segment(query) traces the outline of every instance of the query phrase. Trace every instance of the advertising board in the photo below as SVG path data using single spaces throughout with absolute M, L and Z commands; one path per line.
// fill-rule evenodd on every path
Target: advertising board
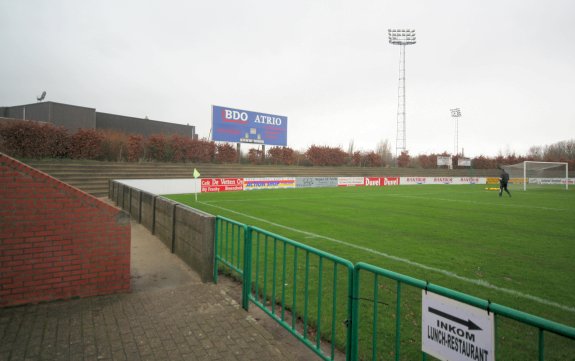
M 499 178 L 493 177 L 490 177 L 486 178 L 486 184 L 499 184 Z
M 399 185 L 400 183 L 400 178 L 398 177 L 365 177 L 364 180 L 364 185 L 367 186 L 386 186 Z
M 428 183 L 430 184 L 453 184 L 453 178 L 451 177 L 433 177 L 431 182 Z
M 300 188 L 321 187 L 336 187 L 338 184 L 338 177 L 296 177 L 296 187 Z
M 344 186 L 364 186 L 364 177 L 338 177 L 338 181 L 337 185 L 341 187 Z
M 367 186 L 382 186 L 382 178 L 378 177 L 365 177 L 364 180 L 364 185 Z
M 400 184 L 403 185 L 413 185 L 426 184 L 430 184 L 430 182 L 428 182 L 428 177 L 401 177 L 400 180 Z
M 279 189 L 296 188 L 296 178 L 244 178 L 243 182 L 243 186 L 244 190 L 251 190 L 274 189 Z
M 205 178 L 201 180 L 201 192 L 213 192 L 236 191 L 243 191 L 243 178 Z
M 572 178 L 567 179 L 563 178 L 529 178 L 529 184 L 542 184 L 548 185 L 550 184 L 561 185 L 570 184 L 568 185 L 574 184 L 574 179 Z
M 453 184 L 485 184 L 486 182 L 486 178 L 482 177 L 453 177 Z
M 250 111 L 212 105 L 212 124 L 213 134 L 212 139 L 215 141 L 222 141 L 238 143 L 268 144 L 270 145 L 287 146 L 287 124 L 288 120 L 286 116 L 275 115 Z

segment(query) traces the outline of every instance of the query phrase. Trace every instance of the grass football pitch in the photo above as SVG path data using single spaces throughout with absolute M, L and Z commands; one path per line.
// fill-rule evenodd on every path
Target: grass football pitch
M 485 190 L 486 185 L 423 185 L 419 186 L 318 188 L 199 194 L 196 202 L 193 195 L 174 195 L 170 198 L 206 212 L 258 227 L 344 258 L 356 263 L 361 261 L 462 292 L 571 326 L 575 326 L 575 191 L 558 188 L 539 188 L 526 191 L 511 187 L 512 197 L 499 197 L 497 192 Z

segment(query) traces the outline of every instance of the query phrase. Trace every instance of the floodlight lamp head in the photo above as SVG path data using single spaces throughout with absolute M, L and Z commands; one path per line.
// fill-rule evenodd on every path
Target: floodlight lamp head
M 454 117 L 461 117 L 461 112 L 460 108 L 453 108 L 455 109 L 450 109 L 451 113 L 451 116 Z
M 411 45 L 416 43 L 416 39 L 415 30 L 411 29 L 388 29 L 389 43 L 396 45 Z

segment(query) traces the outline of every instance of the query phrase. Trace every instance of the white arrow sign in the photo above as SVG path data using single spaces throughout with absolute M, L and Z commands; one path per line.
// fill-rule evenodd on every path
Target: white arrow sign
M 491 361 L 495 360 L 494 349 L 494 322 L 493 314 L 481 309 L 423 290 L 422 295 L 422 351 L 441 360 L 456 360 Z

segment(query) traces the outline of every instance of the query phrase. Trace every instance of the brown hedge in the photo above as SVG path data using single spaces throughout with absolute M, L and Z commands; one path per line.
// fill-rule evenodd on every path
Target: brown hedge
M 32 158 L 60 158 L 67 157 L 69 153 L 69 136 L 64 128 L 56 127 L 47 123 L 41 123 L 29 121 L 0 122 L 0 149 L 4 152 L 15 157 Z
M 312 165 L 317 166 L 343 166 L 346 162 L 346 158 L 347 154 L 340 148 L 331 147 L 325 146 L 317 146 L 313 145 L 306 151 L 305 155 L 307 159 Z
M 30 121 L 0 120 L 0 151 L 12 156 L 22 158 L 64 158 L 118 161 L 150 161 L 207 163 L 211 162 L 228 163 L 237 162 L 237 152 L 234 146 L 226 143 L 217 145 L 212 141 L 176 135 L 169 136 L 157 134 L 146 137 L 118 132 L 89 129 L 83 129 L 71 134 L 61 127 L 57 127 L 49 123 Z M 249 150 L 248 161 L 257 164 L 263 163 L 289 165 L 337 166 L 348 165 L 355 166 L 378 167 L 387 165 L 379 154 L 372 151 L 347 154 L 341 148 L 311 145 L 304 154 L 287 147 L 271 147 L 267 153 L 267 158 L 263 161 L 261 150 Z M 568 162 L 571 170 L 575 165 L 575 140 L 569 140 L 542 147 L 534 147 L 530 157 L 511 155 L 493 157 L 479 156 L 472 159 L 472 169 L 493 169 L 502 164 L 514 164 L 526 160 L 562 161 Z M 412 156 L 403 151 L 397 160 L 398 167 L 436 168 L 437 156 L 449 153 Z M 453 161 L 457 165 L 457 155 Z
M 224 144 L 218 144 L 216 147 L 216 162 L 221 163 L 232 163 L 237 162 L 237 151 L 231 144 L 227 143 L 222 143 Z

